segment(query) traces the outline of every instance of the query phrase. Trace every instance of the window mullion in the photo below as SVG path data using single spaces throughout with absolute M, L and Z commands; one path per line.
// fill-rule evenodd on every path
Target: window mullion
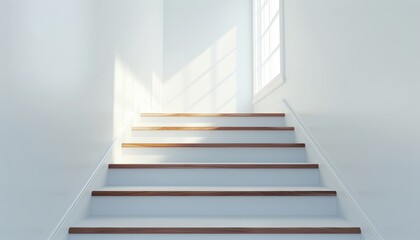
M 273 18 L 270 22 L 268 26 L 263 32 L 261 36 L 265 35 L 269 30 L 270 28 L 274 23 L 276 18 L 279 14 L 279 12 L 277 12 L 274 16 Z M 260 17 L 261 19 L 261 15 L 260 13 Z
M 277 45 L 277 47 L 273 49 L 274 50 L 270 52 L 268 58 L 263 61 L 261 65 L 263 65 L 269 61 L 273 55 L 280 47 L 280 45 Z

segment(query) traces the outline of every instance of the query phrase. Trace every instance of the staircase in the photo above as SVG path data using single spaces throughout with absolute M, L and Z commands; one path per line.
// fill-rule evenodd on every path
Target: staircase
M 336 191 L 321 186 L 318 165 L 306 162 L 305 143 L 295 143 L 294 128 L 285 126 L 284 114 L 255 114 L 143 114 L 139 126 L 133 127 L 132 133 L 122 145 L 123 156 L 122 163 L 109 164 L 108 182 L 107 186 L 92 192 L 90 217 L 69 228 L 70 240 L 219 240 L 361 240 L 360 229 L 338 217 Z

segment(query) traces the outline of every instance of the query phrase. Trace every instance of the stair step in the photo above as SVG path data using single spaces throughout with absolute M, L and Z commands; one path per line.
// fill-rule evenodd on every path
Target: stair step
M 109 169 L 160 169 L 318 169 L 320 165 L 309 163 L 163 163 L 149 164 L 145 163 L 139 164 L 126 164 L 117 163 L 113 164 L 109 164 Z
M 125 163 L 177 163 L 181 162 L 186 163 L 190 162 L 193 163 L 253 163 L 257 162 L 272 163 L 299 163 L 306 162 L 306 152 L 304 147 L 296 148 L 240 148 L 240 152 L 237 148 L 209 148 L 154 148 L 146 147 L 142 148 L 132 147 L 130 148 L 123 148 L 122 151 L 121 161 Z
M 221 144 L 217 143 L 123 143 L 122 146 L 124 148 L 304 148 L 306 144 L 302 143 L 251 143 L 253 144 L 247 143 L 225 143 Z
M 276 131 L 240 130 L 242 131 L 234 130 L 224 130 L 220 131 L 204 130 L 183 130 L 157 130 L 133 131 L 125 137 L 125 142 L 140 143 L 215 143 L 270 143 L 295 143 L 295 135 L 294 131 Z M 193 127 L 189 129 L 197 129 Z
M 144 113 L 137 120 L 131 132 L 125 136 L 122 146 L 120 162 L 108 164 L 107 186 L 93 191 L 90 203 L 90 217 L 73 226 L 69 231 L 70 235 L 69 240 L 133 240 L 137 239 L 154 240 L 270 240 L 361 240 L 360 229 L 338 217 L 337 192 L 328 188 L 320 187 L 319 164 L 307 163 L 305 143 L 295 143 L 294 127 L 286 127 L 285 113 Z
M 220 227 L 275 227 L 354 227 L 351 223 L 342 218 L 335 216 L 307 216 L 303 215 L 298 217 L 285 216 L 281 217 L 275 216 L 221 216 L 223 217 L 205 216 L 183 217 L 179 216 L 169 217 L 170 216 L 156 217 L 107 217 L 89 217 L 77 223 L 74 227 L 136 227 L 167 228 L 190 227 L 205 227 L 209 228 Z
M 197 187 L 160 186 L 152 187 L 132 187 L 125 186 L 121 187 L 105 187 L 92 192 L 91 208 L 93 216 L 198 216 L 298 216 L 302 215 L 323 216 L 330 216 L 337 214 L 336 197 L 336 192 L 322 187 L 206 187 L 201 186 Z
M 305 216 L 303 217 L 226 217 L 221 218 L 215 217 L 165 217 L 155 218 L 151 217 L 135 218 L 89 218 L 82 221 L 70 229 L 71 236 L 70 239 L 117 239 L 135 239 L 128 237 L 133 234 L 143 234 L 146 232 L 160 238 L 152 238 L 155 239 L 168 239 L 175 240 L 187 239 L 189 240 L 198 239 L 197 235 L 191 235 L 191 233 L 200 234 L 199 239 L 212 240 L 221 239 L 238 240 L 242 239 L 251 240 L 263 239 L 264 240 L 273 240 L 278 239 L 281 233 L 282 239 L 293 240 L 303 239 L 306 240 L 353 240 L 360 239 L 360 228 L 354 226 L 340 218 L 334 217 L 315 217 Z M 142 239 L 152 239 L 151 237 L 143 236 Z
M 154 127 L 158 126 L 163 127 L 167 126 L 170 127 L 239 127 L 281 127 L 286 125 L 285 121 L 284 114 L 245 114 L 225 114 L 221 115 L 207 114 L 179 114 L 175 115 L 167 114 L 147 114 L 135 120 L 134 126 L 145 127 Z
M 110 164 L 107 185 L 110 186 L 252 186 L 320 186 L 320 178 L 317 164 L 305 163 L 264 163 L 260 164 L 256 163 L 166 163 L 159 163 L 155 164 Z
M 284 117 L 286 113 L 142 113 L 141 116 L 144 117 Z

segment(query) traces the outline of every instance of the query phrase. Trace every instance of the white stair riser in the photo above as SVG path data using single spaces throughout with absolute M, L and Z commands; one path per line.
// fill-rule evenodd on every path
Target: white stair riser
M 336 197 L 332 196 L 306 196 L 292 197 L 288 196 L 274 197 L 251 197 L 247 196 L 235 197 L 226 196 L 220 197 L 205 197 L 201 196 L 175 197 L 163 197 L 159 196 L 155 197 L 113 196 L 111 197 L 108 196 L 104 197 L 93 197 L 91 204 L 91 214 L 94 216 L 162 216 L 319 216 L 336 215 Z
M 163 143 L 295 143 L 294 131 L 133 131 L 132 134 L 125 139 L 126 142 L 140 142 Z
M 247 127 L 250 126 L 259 126 L 272 127 L 285 126 L 285 117 L 144 117 L 139 119 L 135 122 L 134 126 L 195 126 L 234 126 L 238 127 L 243 126 Z
M 358 234 L 241 234 L 243 235 L 235 234 L 202 234 L 198 235 L 194 234 L 157 234 L 153 235 L 147 234 L 130 234 L 113 234 L 108 235 L 94 234 L 90 235 L 86 234 L 82 234 L 78 235 L 71 235 L 69 240 L 134 240 L 360 240 L 361 236 Z
M 110 169 L 108 176 L 108 185 L 111 186 L 319 186 L 320 180 L 318 169 Z
M 304 148 L 125 148 L 122 150 L 123 154 L 122 159 L 115 159 L 115 162 L 134 163 L 153 163 L 176 162 L 191 162 L 222 163 L 248 162 L 257 163 L 266 163 L 287 162 L 291 163 L 296 162 L 306 162 L 306 153 Z

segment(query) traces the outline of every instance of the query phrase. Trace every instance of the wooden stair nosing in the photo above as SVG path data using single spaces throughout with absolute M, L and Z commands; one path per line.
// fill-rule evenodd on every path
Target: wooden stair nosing
M 122 148 L 301 148 L 305 147 L 305 143 L 122 143 Z
M 142 112 L 141 117 L 285 117 L 285 113 L 143 113 Z
M 132 131 L 294 131 L 295 127 L 231 127 L 227 126 L 223 127 L 204 127 L 172 126 L 154 126 L 150 127 L 132 127 Z
M 336 191 L 330 190 L 305 190 L 295 191 L 291 190 L 275 191 L 204 191 L 206 190 L 200 191 L 164 191 L 130 190 L 96 190 L 92 192 L 92 196 L 204 196 L 267 196 L 336 196 Z
M 69 230 L 69 234 L 360 234 L 362 230 L 358 227 L 288 227 L 266 228 L 262 227 L 260 228 L 244 227 L 71 227 Z
M 292 163 L 275 163 L 263 164 L 247 163 L 243 164 L 237 163 L 230 164 L 224 163 L 208 163 L 210 164 L 202 163 L 160 163 L 156 164 L 110 164 L 107 166 L 111 169 L 319 169 L 319 164 L 305 163 L 298 164 Z

